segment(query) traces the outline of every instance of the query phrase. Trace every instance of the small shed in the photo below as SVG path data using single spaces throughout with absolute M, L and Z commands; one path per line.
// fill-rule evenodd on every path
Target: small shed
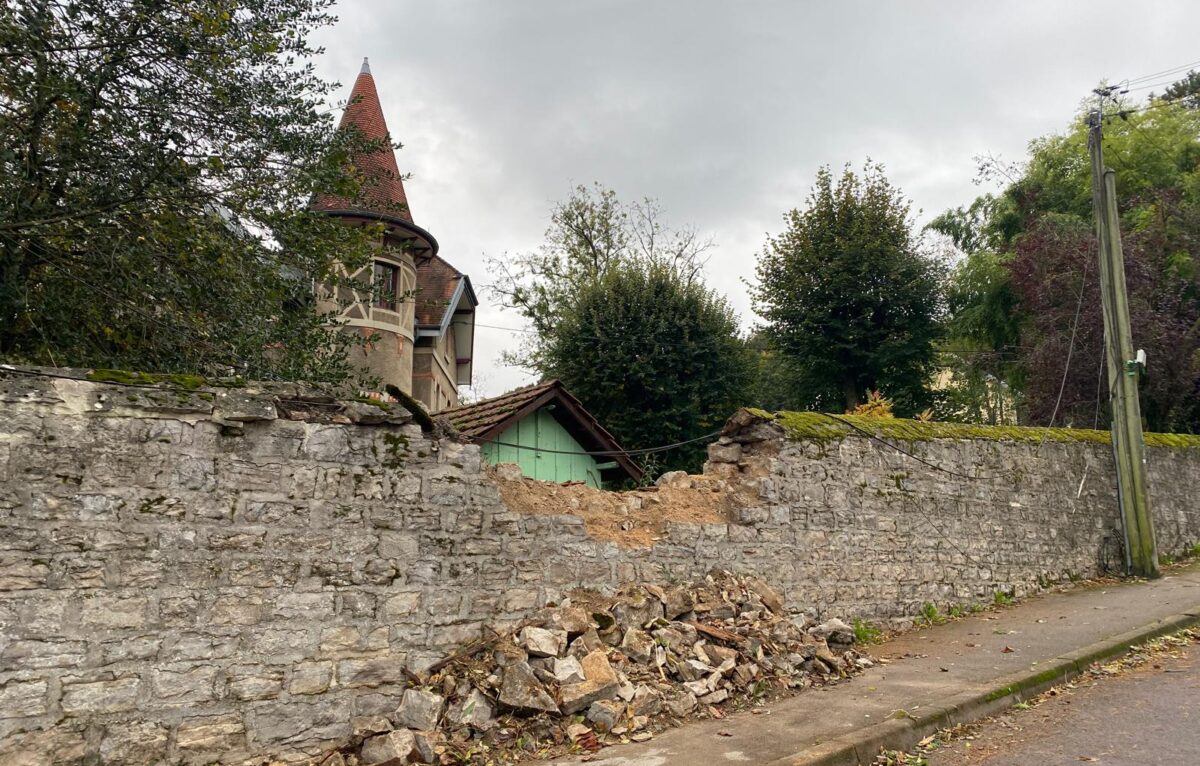
M 616 440 L 557 379 L 518 389 L 502 395 L 438 413 L 461 432 L 480 445 L 484 459 L 493 464 L 511 463 L 519 466 L 526 477 L 560 483 L 579 481 L 597 488 L 630 479 L 638 481 L 643 471 L 625 452 Z

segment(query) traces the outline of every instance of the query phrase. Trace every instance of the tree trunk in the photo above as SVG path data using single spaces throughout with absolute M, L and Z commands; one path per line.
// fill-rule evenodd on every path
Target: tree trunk
M 843 389 L 846 407 L 846 411 L 849 412 L 855 409 L 861 401 L 856 380 L 852 377 L 848 377 L 844 380 Z

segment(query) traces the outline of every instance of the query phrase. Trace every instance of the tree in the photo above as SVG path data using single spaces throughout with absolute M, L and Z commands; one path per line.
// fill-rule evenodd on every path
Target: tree
M 370 149 L 360 136 L 336 132 L 323 100 L 333 86 L 315 77 L 309 58 L 316 52 L 306 40 L 313 29 L 331 22 L 330 0 L 175 0 L 16 0 L 0 9 L 0 302 L 0 356 L 10 361 L 212 373 L 232 369 L 247 376 L 339 380 L 350 374 L 345 352 L 352 335 L 328 332 L 332 319 L 316 315 L 311 300 L 313 283 L 337 280 L 339 260 L 351 266 L 367 262 L 374 235 L 309 211 L 308 202 L 316 192 L 355 197 L 363 182 L 345 172 L 352 153 Z
M 555 327 L 562 317 L 574 311 L 581 292 L 612 269 L 629 263 L 644 268 L 661 265 L 671 270 L 686 284 L 699 279 L 711 243 L 690 229 L 671 229 L 665 224 L 661 208 L 655 200 L 647 199 L 631 204 L 620 201 L 614 191 L 595 183 L 592 187 L 578 185 L 566 201 L 554 205 L 543 245 L 535 252 L 489 259 L 488 268 L 499 276 L 490 289 L 504 306 L 515 309 L 530 322 L 534 331 L 518 351 L 506 355 L 507 362 L 537 371 L 547 364 L 541 359 L 545 340 L 554 336 Z
M 979 198 L 968 208 L 957 208 L 943 213 L 928 224 L 925 229 L 946 236 L 951 247 L 961 255 L 949 273 L 944 286 L 947 313 L 944 322 L 944 336 L 938 346 L 938 359 L 941 370 L 935 408 L 938 419 L 993 424 L 1016 423 L 1016 403 L 1012 392 L 1021 379 L 1017 356 L 1020 339 L 1020 322 L 1014 311 L 1018 298 L 1013 287 L 1006 256 L 995 250 L 999 235 L 993 226 L 1001 202 L 989 194 Z
M 626 205 L 610 189 L 578 186 L 567 200 L 553 208 L 545 244 L 536 252 L 504 260 L 493 259 L 490 265 L 500 277 L 492 289 L 504 305 L 515 308 L 530 321 L 533 331 L 519 351 L 507 355 L 508 360 L 548 378 L 557 376 L 627 449 L 653 447 L 700 437 L 716 428 L 747 400 L 748 358 L 739 336 L 736 318 L 725 300 L 702 284 L 703 255 L 710 244 L 691 230 L 673 230 L 664 223 L 660 207 L 652 199 Z M 704 446 L 691 445 L 645 460 L 655 468 L 699 469 Z
M 746 403 L 771 412 L 801 409 L 806 405 L 799 400 L 792 384 L 797 374 L 791 361 L 775 346 L 761 329 L 753 332 L 744 340 L 750 368 L 751 382 Z
M 1178 101 L 1193 109 L 1200 108 L 1200 72 L 1190 70 L 1185 76 L 1168 87 L 1162 95 L 1162 100 L 1170 102 Z M 1156 99 L 1152 92 L 1149 98 L 1152 102 Z
M 906 199 L 889 183 L 880 165 L 868 163 L 860 177 L 847 167 L 836 184 L 828 166 L 820 170 L 805 210 L 794 209 L 784 217 L 788 227 L 782 235 L 769 238 L 757 265 L 758 286 L 752 290 L 757 312 L 767 321 L 763 331 L 792 364 L 796 397 L 808 407 L 822 409 L 853 409 L 871 390 L 880 390 L 895 402 L 900 414 L 914 414 L 929 405 L 927 386 L 933 368 L 940 302 L 937 264 L 920 254 Z
M 560 379 L 627 449 L 660 446 L 700 437 L 717 429 L 747 400 L 748 370 L 736 318 L 726 301 L 696 279 L 688 280 L 666 264 L 625 262 L 614 265 L 574 295 L 573 310 L 560 316 L 554 332 L 542 339 L 540 373 Z M 657 468 L 697 470 L 703 460 L 704 444 L 693 444 L 649 458 Z

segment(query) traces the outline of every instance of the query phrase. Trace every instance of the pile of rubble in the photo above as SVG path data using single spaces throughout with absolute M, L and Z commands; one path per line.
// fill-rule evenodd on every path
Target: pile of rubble
M 854 632 L 840 619 L 809 627 L 805 615 L 789 613 L 780 594 L 760 580 L 721 572 L 691 586 L 634 585 L 609 598 L 585 593 L 543 610 L 511 631 L 477 642 L 439 662 L 409 688 L 392 717 L 355 721 L 356 743 L 325 763 L 369 766 L 408 763 L 503 763 L 567 752 L 597 749 L 618 742 L 647 740 L 657 731 L 691 717 L 723 717 L 727 708 L 748 705 L 807 687 L 835 682 L 874 663 L 853 650 Z

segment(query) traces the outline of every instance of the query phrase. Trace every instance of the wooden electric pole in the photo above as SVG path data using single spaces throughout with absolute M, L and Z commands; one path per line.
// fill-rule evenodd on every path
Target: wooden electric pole
M 1139 364 L 1134 357 L 1116 198 L 1114 171 L 1104 166 L 1102 143 L 1103 96 L 1108 94 L 1102 89 L 1100 107 L 1091 115 L 1089 137 L 1093 187 L 1093 205 L 1098 243 L 1105 343 L 1112 418 L 1111 432 L 1118 479 L 1118 496 L 1125 534 L 1127 563 L 1131 574 L 1147 577 L 1159 577 L 1155 539 L 1149 504 L 1145 465 L 1145 450 L 1138 393 Z

